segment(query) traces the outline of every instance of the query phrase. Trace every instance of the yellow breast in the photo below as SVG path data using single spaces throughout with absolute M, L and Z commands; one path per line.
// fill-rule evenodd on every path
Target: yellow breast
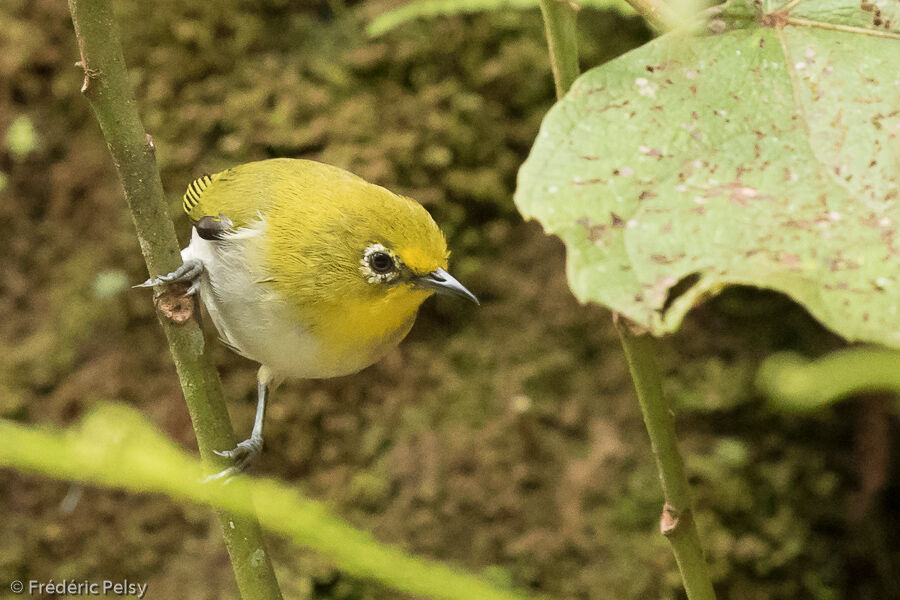
M 431 293 L 414 289 L 410 286 L 401 286 L 382 297 L 377 299 L 353 297 L 337 298 L 331 302 L 317 304 L 302 311 L 304 319 L 310 323 L 310 331 L 321 344 L 319 362 L 323 367 L 344 373 L 355 372 L 379 360 L 406 336 L 414 323 L 419 306 Z

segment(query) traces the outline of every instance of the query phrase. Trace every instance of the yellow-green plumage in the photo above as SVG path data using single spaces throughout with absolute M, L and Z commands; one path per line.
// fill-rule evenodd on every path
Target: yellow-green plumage
M 261 450 L 267 391 L 274 380 L 286 377 L 331 377 L 355 372 L 377 361 L 409 332 L 420 304 L 434 292 L 456 295 L 477 302 L 476 298 L 445 270 L 448 256 L 445 239 L 427 211 L 414 201 L 393 193 L 338 168 L 307 160 L 275 159 L 245 164 L 211 175 L 204 175 L 190 184 L 183 198 L 184 209 L 195 225 L 190 244 L 182 251 L 183 265 L 174 272 L 145 282 L 144 287 L 174 282 L 189 283 L 187 294 L 198 292 L 222 338 L 238 352 L 260 363 L 257 412 L 251 436 L 221 455 L 234 459 L 234 465 L 215 476 L 221 478 L 244 469 Z
M 239 351 L 283 376 L 326 377 L 356 371 L 375 361 L 407 334 L 420 304 L 432 293 L 413 285 L 413 278 L 446 267 L 447 253 L 444 237 L 423 206 L 338 168 L 307 160 L 275 159 L 241 165 L 197 180 L 189 186 L 184 198 L 185 210 L 192 220 L 223 216 L 233 227 L 218 240 L 193 239 L 187 254 L 202 261 L 208 274 L 199 291 L 224 339 Z M 403 269 L 389 285 L 367 281 L 361 257 L 372 244 L 381 245 L 401 262 Z M 284 344 L 275 338 L 276 334 L 293 338 Z

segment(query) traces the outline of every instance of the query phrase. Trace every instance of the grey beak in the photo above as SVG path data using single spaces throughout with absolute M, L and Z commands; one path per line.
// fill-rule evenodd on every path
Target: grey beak
M 439 294 L 458 296 L 459 297 L 470 300 L 476 304 L 480 304 L 477 298 L 457 280 L 441 267 L 426 275 L 416 278 L 415 285 L 418 287 L 431 290 Z

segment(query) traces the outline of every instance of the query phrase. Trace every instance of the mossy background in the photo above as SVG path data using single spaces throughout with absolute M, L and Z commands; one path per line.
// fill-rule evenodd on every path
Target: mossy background
M 381 0 L 352 4 L 257 0 L 120 0 L 116 5 L 141 114 L 150 132 L 182 240 L 189 228 L 178 208 L 182 191 L 193 177 L 238 163 L 279 155 L 328 161 L 424 202 L 446 232 L 453 250 L 452 271 L 482 299 L 481 309 L 440 298 L 427 302 L 409 339 L 384 360 L 359 374 L 334 380 L 289 383 L 275 393 L 267 424 L 267 450 L 254 470 L 293 482 L 378 538 L 420 555 L 443 559 L 516 586 L 561 599 L 680 598 L 679 580 L 670 551 L 656 529 L 662 496 L 626 367 L 607 311 L 577 305 L 565 285 L 563 246 L 517 216 L 511 201 L 517 171 L 554 96 L 539 11 L 484 14 L 412 23 L 373 41 L 363 33 L 366 22 L 392 5 Z M 147 292 L 128 288 L 147 276 L 103 139 L 81 94 L 76 48 L 66 4 L 57 0 L 5 0 L 0 7 L 0 355 L 0 416 L 30 423 L 70 424 L 98 400 L 135 405 L 185 448 L 196 448 L 187 412 Z M 721 599 L 900 599 L 900 525 L 891 500 L 898 491 L 897 469 L 890 462 L 896 422 L 875 396 L 812 417 L 787 417 L 769 411 L 750 383 L 761 358 L 785 347 L 816 355 L 840 344 L 784 297 L 745 289 L 731 292 L 694 311 L 680 333 L 660 345 L 697 502 L 699 524 Z M 0 598 L 12 579 L 117 579 L 148 582 L 150 598 L 235 599 L 237 591 L 216 524 L 206 509 L 5 473 L 0 491 Z M 397 598 L 390 590 L 342 576 L 317 558 L 273 537 L 269 542 L 285 597 L 352 600 Z M 650 39 L 640 19 L 584 9 L 579 17 L 583 66 L 600 64 Z M 255 401 L 255 367 L 216 344 L 215 351 L 238 432 L 249 432 Z

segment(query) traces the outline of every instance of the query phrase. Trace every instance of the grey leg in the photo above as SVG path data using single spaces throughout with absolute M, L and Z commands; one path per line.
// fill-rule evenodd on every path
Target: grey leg
M 204 267 L 202 262 L 196 259 L 188 259 L 176 270 L 168 274 L 159 276 L 153 279 L 149 279 L 144 282 L 132 287 L 153 287 L 157 285 L 176 282 L 185 283 L 191 283 L 185 295 L 191 295 L 197 293 L 199 287 L 200 275 L 204 272 Z
M 237 444 L 234 449 L 214 452 L 219 455 L 234 460 L 234 465 L 206 479 L 208 480 L 225 479 L 246 469 L 261 452 L 263 447 L 263 432 L 269 384 L 271 377 L 265 367 L 261 367 L 258 376 L 258 403 L 253 428 L 249 438 Z

